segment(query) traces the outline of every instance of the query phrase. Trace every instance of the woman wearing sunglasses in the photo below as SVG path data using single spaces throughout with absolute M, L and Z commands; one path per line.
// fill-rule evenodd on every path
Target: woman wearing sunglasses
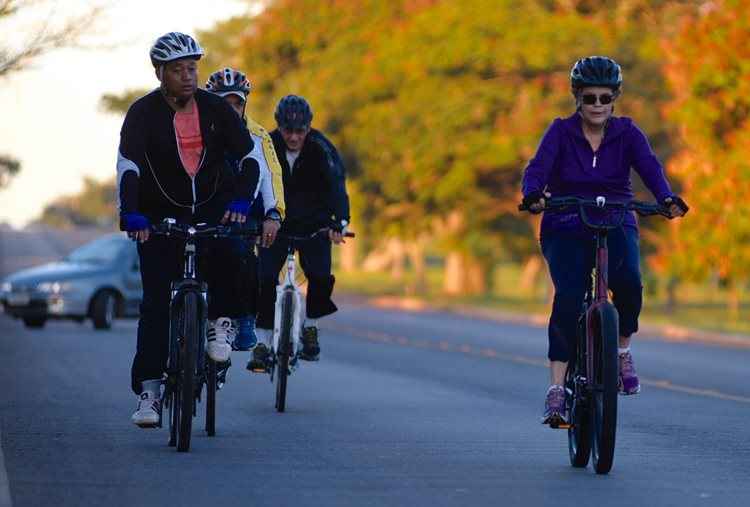
M 682 216 L 689 210 L 684 201 L 673 193 L 665 177 L 664 171 L 643 133 L 630 118 L 613 116 L 614 105 L 621 91 L 622 75 L 620 67 L 612 58 L 593 56 L 576 61 L 571 72 L 571 86 L 577 109 L 570 117 L 555 120 L 547 130 L 534 157 L 525 170 L 523 178 L 523 200 L 532 210 L 538 212 L 544 207 L 545 197 L 574 195 L 584 198 L 606 197 L 608 201 L 627 201 L 633 198 L 630 170 L 634 169 L 659 202 L 669 206 L 672 216 Z M 542 219 L 540 238 L 542 252 L 548 264 L 555 290 L 552 312 L 548 329 L 551 384 L 547 392 L 542 423 L 567 422 L 563 386 L 567 365 L 575 340 L 577 320 L 586 290 L 587 275 L 593 266 L 591 235 L 583 226 L 576 210 L 564 213 L 545 213 Z M 637 331 L 642 299 L 638 229 L 634 214 L 628 213 L 622 227 L 609 233 L 609 286 L 613 293 L 613 301 L 619 313 L 620 394 L 633 395 L 641 390 L 630 350 L 631 335 Z

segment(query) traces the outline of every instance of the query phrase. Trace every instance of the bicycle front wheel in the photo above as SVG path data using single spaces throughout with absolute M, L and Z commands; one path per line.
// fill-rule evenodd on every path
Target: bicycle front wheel
M 611 469 L 614 457 L 617 417 L 618 393 L 617 389 L 619 369 L 618 358 L 618 346 L 619 328 L 617 311 L 612 304 L 607 303 L 596 308 L 592 316 L 594 320 L 593 361 L 594 370 L 593 375 L 595 387 L 592 394 L 592 460 L 595 471 L 599 474 L 607 474 Z
M 586 364 L 586 321 L 584 313 L 578 322 L 576 340 L 576 349 L 573 356 L 575 361 L 569 362 L 565 380 L 566 396 L 566 406 L 568 410 L 570 426 L 568 430 L 569 456 L 571 465 L 577 468 L 585 468 L 589 462 L 591 450 L 591 411 L 590 398 L 582 381 L 586 376 L 585 372 Z
M 276 396 L 276 408 L 278 412 L 284 412 L 286 400 L 287 382 L 289 371 L 289 363 L 292 345 L 293 306 L 294 294 L 292 290 L 286 290 L 283 294 L 281 309 L 279 349 L 276 353 L 277 363 Z
M 198 342 L 201 337 L 198 296 L 195 292 L 189 292 L 184 295 L 181 341 L 179 345 L 180 357 L 180 370 L 181 384 L 179 388 L 179 422 L 177 444 L 177 452 L 188 452 L 190 445 L 192 426 L 192 419 L 195 405 L 196 359 Z

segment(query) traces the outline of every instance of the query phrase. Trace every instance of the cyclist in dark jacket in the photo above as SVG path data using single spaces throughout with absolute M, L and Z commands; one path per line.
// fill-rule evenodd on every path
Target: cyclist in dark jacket
M 523 177 L 524 203 L 538 211 L 544 206 L 545 199 L 553 195 L 573 195 L 584 198 L 603 196 L 612 201 L 627 201 L 633 198 L 630 176 L 631 167 L 637 171 L 648 188 L 662 204 L 668 205 L 673 216 L 682 216 L 688 209 L 684 201 L 673 193 L 665 177 L 663 169 L 642 132 L 631 119 L 613 116 L 614 102 L 619 95 L 622 79 L 620 66 L 610 58 L 595 56 L 576 61 L 571 72 L 571 86 L 578 110 L 568 118 L 555 120 L 545 134 L 534 158 L 529 162 Z M 591 233 L 585 229 L 576 211 L 545 213 L 541 227 L 541 246 L 556 290 L 549 325 L 549 352 L 551 383 L 546 396 L 543 424 L 566 421 L 563 383 L 571 349 L 575 341 L 577 319 L 587 287 L 587 276 L 593 266 Z M 622 394 L 636 394 L 641 390 L 630 350 L 631 335 L 638 330 L 638 318 L 642 304 L 642 291 L 637 222 L 631 211 L 620 229 L 609 234 L 609 286 L 614 295 L 613 300 L 619 314 L 620 336 L 619 340 L 620 388 Z
M 313 239 L 299 244 L 300 262 L 308 281 L 306 300 L 306 316 L 302 332 L 302 359 L 317 360 L 320 350 L 318 339 L 317 319 L 334 313 L 337 309 L 331 298 L 335 281 L 331 263 L 331 243 L 341 244 L 350 219 L 349 201 L 345 186 L 345 171 L 335 146 L 320 132 L 311 128 L 312 111 L 306 100 L 300 96 L 289 95 L 281 99 L 274 115 L 279 128 L 270 133 L 282 168 L 286 213 L 281 232 L 293 235 L 306 235 L 324 228 L 329 228 L 327 237 L 317 236 Z M 260 250 L 260 292 L 256 325 L 259 342 L 247 367 L 252 371 L 263 371 L 272 337 L 276 291 L 279 272 L 286 258 L 288 243 L 281 237 L 269 248 Z
M 121 227 L 137 239 L 143 290 L 136 354 L 132 366 L 132 388 L 139 397 L 138 407 L 131 420 L 140 427 L 152 427 L 158 423 L 160 410 L 160 386 L 166 365 L 168 351 L 170 284 L 182 274 L 182 245 L 165 237 L 150 237 L 150 225 L 169 217 L 184 223 L 244 222 L 251 201 L 257 193 L 260 180 L 258 163 L 250 155 L 253 143 L 248 131 L 229 105 L 219 96 L 197 88 L 197 63 L 204 51 L 192 37 L 173 31 L 157 39 L 150 51 L 151 60 L 161 84 L 160 88 L 139 99 L 131 105 L 122 127 L 117 166 L 120 203 Z M 229 357 L 228 329 L 232 326 L 230 318 L 237 317 L 230 283 L 238 266 L 227 240 L 208 244 L 199 257 L 206 264 L 197 271 L 208 281 L 210 293 L 207 354 L 216 362 L 226 362 Z M 225 162 L 225 153 L 230 153 L 240 161 L 241 170 L 235 176 Z

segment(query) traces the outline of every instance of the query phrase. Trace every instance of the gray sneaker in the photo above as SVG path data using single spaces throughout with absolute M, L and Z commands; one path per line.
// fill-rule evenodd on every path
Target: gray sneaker
M 548 390 L 545 401 L 545 408 L 542 420 L 542 424 L 550 425 L 552 428 L 556 428 L 561 424 L 567 424 L 566 408 L 565 403 L 565 391 L 563 387 L 558 385 L 551 385 Z

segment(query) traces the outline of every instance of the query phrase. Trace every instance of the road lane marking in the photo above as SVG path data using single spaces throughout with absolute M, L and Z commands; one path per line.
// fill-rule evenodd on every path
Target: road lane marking
M 394 343 L 400 346 L 435 350 L 445 352 L 458 352 L 462 354 L 534 366 L 548 367 L 548 361 L 521 355 L 505 353 L 491 348 L 476 348 L 466 344 L 455 345 L 445 340 L 417 340 L 398 335 L 395 335 L 327 322 L 325 327 L 332 330 L 379 343 Z M 641 383 L 655 388 L 691 395 L 741 403 L 750 404 L 750 397 L 725 393 L 717 390 L 691 387 L 675 384 L 668 380 L 661 380 L 641 378 Z

